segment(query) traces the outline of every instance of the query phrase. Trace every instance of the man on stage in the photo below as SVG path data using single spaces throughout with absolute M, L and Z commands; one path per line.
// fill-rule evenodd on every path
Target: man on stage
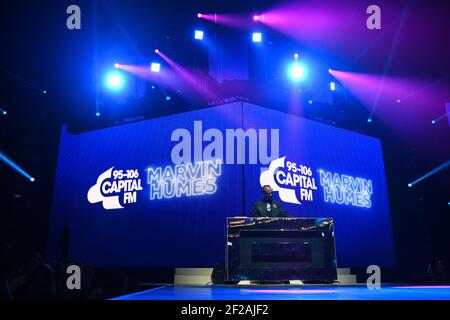
M 266 185 L 262 187 L 262 193 L 264 194 L 264 198 L 261 200 L 256 202 L 253 206 L 251 216 L 254 217 L 288 217 L 288 213 L 282 206 L 280 202 L 273 200 L 272 191 L 273 191 L 270 185 Z

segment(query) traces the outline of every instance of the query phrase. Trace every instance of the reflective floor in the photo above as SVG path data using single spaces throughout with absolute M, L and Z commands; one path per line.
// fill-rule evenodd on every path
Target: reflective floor
M 224 286 L 171 286 L 163 286 L 140 292 L 115 298 L 114 300 L 450 300 L 450 286 L 383 286 L 379 289 L 374 290 L 370 290 L 365 286 L 305 286 L 301 287 L 297 286 L 270 286 L 248 287 Z

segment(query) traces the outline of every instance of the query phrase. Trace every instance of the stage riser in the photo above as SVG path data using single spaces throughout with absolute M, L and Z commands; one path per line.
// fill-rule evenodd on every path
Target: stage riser
M 338 280 L 340 284 L 356 284 L 357 282 L 357 280 L 356 275 L 338 275 Z
M 176 268 L 174 279 L 174 284 L 179 285 L 205 285 L 211 283 L 211 275 L 214 268 Z M 356 284 L 357 280 L 356 275 L 351 274 L 351 268 L 338 268 L 337 271 L 338 276 L 338 280 L 340 284 Z
M 211 283 L 211 275 L 214 268 L 176 268 L 174 279 L 174 284 L 179 285 L 205 285 Z

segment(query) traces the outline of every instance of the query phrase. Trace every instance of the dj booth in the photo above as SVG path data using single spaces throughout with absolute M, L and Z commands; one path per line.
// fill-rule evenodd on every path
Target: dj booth
M 226 281 L 278 281 L 299 280 L 305 283 L 331 283 L 337 280 L 337 270 L 335 248 L 333 218 L 286 218 L 264 217 L 255 218 L 243 217 L 235 217 L 227 218 L 226 271 Z

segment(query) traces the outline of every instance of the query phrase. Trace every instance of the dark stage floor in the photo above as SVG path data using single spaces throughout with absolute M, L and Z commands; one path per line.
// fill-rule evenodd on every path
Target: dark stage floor
M 382 289 L 370 290 L 365 286 L 346 286 L 342 285 L 334 286 L 262 286 L 255 287 L 219 286 L 181 286 L 167 285 L 136 293 L 115 298 L 112 300 L 450 300 L 450 286 L 401 286 L 387 285 L 380 287 Z

